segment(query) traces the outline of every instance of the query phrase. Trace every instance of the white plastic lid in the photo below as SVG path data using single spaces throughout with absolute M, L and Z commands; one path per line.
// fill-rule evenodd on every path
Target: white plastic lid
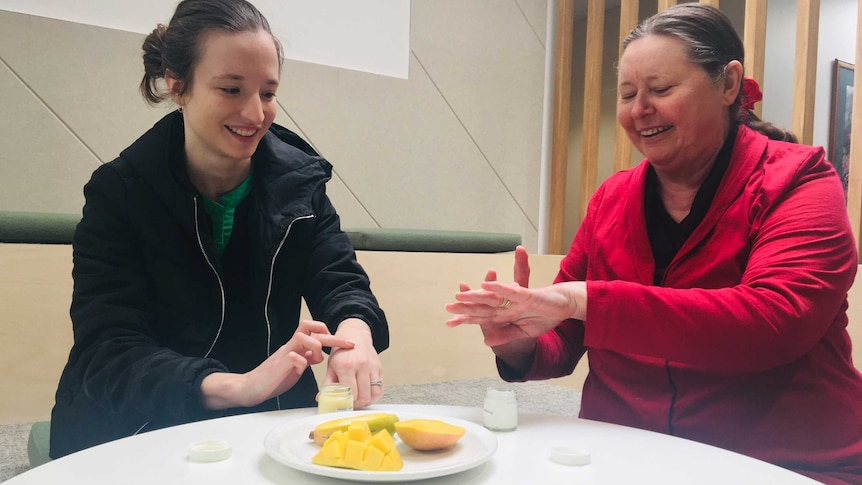
M 232 447 L 227 441 L 221 440 L 206 440 L 192 443 L 189 448 L 189 460 L 197 462 L 213 462 L 227 459 L 232 454 Z
M 551 460 L 562 465 L 573 466 L 582 466 L 590 464 L 591 460 L 591 456 L 589 452 L 585 450 L 567 446 L 558 446 L 551 449 Z

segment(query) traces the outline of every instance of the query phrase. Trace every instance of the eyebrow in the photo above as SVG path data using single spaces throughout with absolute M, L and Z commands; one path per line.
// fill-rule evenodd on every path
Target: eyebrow
M 237 74 L 224 74 L 226 75 L 215 76 L 211 79 L 216 80 L 230 80 L 241 81 L 245 80 L 245 77 Z M 275 79 L 271 79 L 266 82 L 267 85 L 279 86 L 279 81 Z

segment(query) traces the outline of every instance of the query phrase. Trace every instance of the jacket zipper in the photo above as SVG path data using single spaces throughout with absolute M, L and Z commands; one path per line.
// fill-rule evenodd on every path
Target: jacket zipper
M 674 436 L 674 414 L 678 391 L 677 387 L 672 376 L 668 358 L 665 361 L 665 370 L 668 384 L 671 389 L 671 400 L 668 411 L 668 424 L 667 431 L 669 435 Z M 660 284 L 663 288 L 665 286 L 666 278 L 668 271 L 673 265 L 677 258 L 676 255 L 668 265 L 663 274 Z
M 199 228 L 199 214 L 197 200 L 197 196 L 193 197 L 195 210 L 194 212 L 195 220 L 195 227 L 196 235 L 199 247 L 208 265 L 215 275 L 219 284 L 221 299 L 221 317 L 218 331 L 213 341 L 203 358 L 207 358 L 213 349 L 218 339 L 223 328 L 225 311 L 225 296 L 224 287 L 221 278 L 208 256 L 203 246 Z M 149 423 L 149 421 L 147 421 L 131 435 L 138 435 Z
M 281 240 L 274 253 L 271 261 L 266 296 L 264 307 L 264 313 L 267 329 L 267 343 L 266 347 L 267 357 L 271 356 L 271 325 L 269 315 L 269 304 L 271 296 L 274 273 L 274 267 L 276 259 L 286 240 L 294 223 L 300 220 L 305 220 L 314 218 L 313 214 L 301 216 L 295 218 L 289 223 Z M 277 409 L 281 411 L 280 400 L 280 396 L 276 396 Z
M 199 213 L 197 201 L 197 196 L 193 198 L 195 210 L 194 212 L 195 218 L 195 225 L 196 235 L 199 247 L 205 260 L 215 276 L 219 285 L 221 300 L 221 315 L 218 330 L 208 350 L 203 356 L 203 358 L 207 358 L 212 351 L 218 339 L 223 328 L 225 313 L 225 295 L 224 286 L 220 276 L 208 256 L 203 245 L 199 227 Z

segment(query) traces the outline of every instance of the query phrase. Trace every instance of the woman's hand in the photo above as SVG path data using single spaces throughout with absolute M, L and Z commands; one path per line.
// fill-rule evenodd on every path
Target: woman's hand
M 504 345 L 517 340 L 535 339 L 553 328 L 562 321 L 570 318 L 583 319 L 586 311 L 586 286 L 584 282 L 568 282 L 535 289 L 525 288 L 516 283 L 506 285 L 495 281 L 484 281 L 481 290 L 462 291 L 456 295 L 456 303 L 447 304 L 445 309 L 454 315 L 447 323 L 450 327 L 466 324 L 477 324 L 482 328 L 486 344 L 492 347 Z
M 222 409 L 253 406 L 279 395 L 291 388 L 299 379 L 308 366 L 322 362 L 323 358 L 322 348 L 326 346 L 341 349 L 350 349 L 354 347 L 354 342 L 341 336 L 332 336 L 324 323 L 310 320 L 303 320 L 290 340 L 282 346 L 254 369 L 244 374 L 224 373 L 214 373 L 207 376 L 202 381 L 201 388 L 204 404 L 209 409 Z
M 350 386 L 354 396 L 354 407 L 358 409 L 365 407 L 379 400 L 383 394 L 383 368 L 378 354 L 374 348 L 370 330 L 367 323 L 359 319 L 351 318 L 343 321 L 339 326 L 335 335 L 349 340 L 355 343 L 354 347 L 333 349 L 330 354 L 327 365 L 327 370 L 324 380 L 324 384 L 339 383 Z
M 496 354 L 505 360 L 507 356 L 532 352 L 537 338 L 567 318 L 583 319 L 586 312 L 586 286 L 584 282 L 568 282 L 537 289 L 528 289 L 530 271 L 527 251 L 521 245 L 515 250 L 514 283 L 507 285 L 497 282 L 496 272 L 492 270 L 488 272 L 480 290 L 472 290 L 464 283 L 460 283 L 460 291 L 456 296 L 457 303 L 446 304 L 446 310 L 454 315 L 446 324 L 451 327 L 466 324 L 479 324 L 485 338 L 485 343 L 493 349 Z

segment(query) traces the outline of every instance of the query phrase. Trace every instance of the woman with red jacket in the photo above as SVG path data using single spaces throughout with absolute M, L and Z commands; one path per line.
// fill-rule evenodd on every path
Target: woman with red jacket
M 862 375 L 853 367 L 847 325 L 847 294 L 856 274 L 857 254 L 846 211 L 841 183 L 821 149 L 791 143 L 792 136 L 753 117 L 749 110 L 761 95 L 753 80 L 743 78 L 743 45 L 728 19 L 715 8 L 689 2 L 663 11 L 641 23 L 626 39 L 618 68 L 618 120 L 645 159 L 639 166 L 613 175 L 596 192 L 553 286 L 527 289 L 529 270 L 525 249 L 516 250 L 515 284 L 501 284 L 491 271 L 480 289 L 472 290 L 464 284 L 447 310 L 454 315 L 447 325 L 478 324 L 496 356 L 501 377 L 513 382 L 569 375 L 586 352 L 591 367 L 583 389 L 580 416 L 671 434 L 728 449 L 785 467 L 827 483 L 862 483 Z

